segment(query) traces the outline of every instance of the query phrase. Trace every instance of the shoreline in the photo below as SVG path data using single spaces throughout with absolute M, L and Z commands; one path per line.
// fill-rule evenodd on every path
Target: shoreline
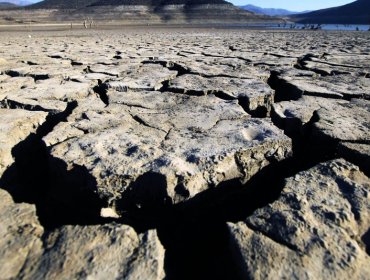
M 254 22 L 242 24 L 228 23 L 224 24 L 220 23 L 203 24 L 193 23 L 165 24 L 167 23 L 160 24 L 156 23 L 150 24 L 142 24 L 122 22 L 108 23 L 107 22 L 99 23 L 92 27 L 85 28 L 82 22 L 72 22 L 64 21 L 66 22 L 48 23 L 44 23 L 0 24 L 0 32 L 23 31 L 57 31 L 80 30 L 116 30 L 121 28 L 130 29 L 146 29 L 144 28 L 153 29 L 209 29 L 242 30 L 258 30 L 281 31 L 337 31 L 344 32 L 346 31 L 365 32 L 370 30 L 370 26 L 366 25 L 342 25 L 332 24 L 322 25 L 320 29 L 316 30 L 311 29 L 310 26 L 315 26 L 317 25 L 300 25 L 292 23 L 283 24 L 281 23 L 264 23 Z

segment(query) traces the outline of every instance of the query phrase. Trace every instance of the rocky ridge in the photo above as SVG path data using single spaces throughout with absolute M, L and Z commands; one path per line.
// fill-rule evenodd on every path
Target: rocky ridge
M 59 36 L 35 32 L 31 38 L 24 34 L 5 33 L 0 45 L 1 163 L 0 195 L 2 201 L 0 266 L 4 279 L 109 278 L 183 279 L 212 277 L 216 279 L 252 279 L 280 277 L 314 279 L 323 275 L 330 280 L 353 275 L 360 279 L 368 276 L 369 246 L 369 95 L 368 34 L 343 33 L 339 38 L 335 33 L 217 30 L 154 30 L 150 32 L 132 29 L 124 31 L 77 31 Z
M 369 19 L 370 15 L 369 8 L 370 10 L 370 5 L 369 1 L 365 0 L 359 0 L 355 1 L 352 1 L 348 4 L 331 8 L 323 9 L 298 15 L 294 15 L 293 18 L 298 21 L 304 23 L 310 23 L 333 24 L 369 24 Z
M 268 21 L 275 20 L 268 16 L 258 15 L 248 11 L 241 9 L 226 1 L 220 0 L 204 0 L 200 1 L 186 0 L 143 0 L 139 1 L 123 0 L 102 1 L 92 0 L 76 1 L 46 0 L 26 7 L 25 9 L 19 9 L 4 11 L 0 12 L 0 21 L 6 24 L 23 23 L 38 24 L 67 22 L 67 24 L 74 23 L 75 27 L 85 21 L 89 25 L 95 26 L 98 25 L 146 25 L 157 24 L 161 25 L 166 24 L 199 24 L 203 25 L 232 24 L 244 24 L 248 22 L 256 22 Z

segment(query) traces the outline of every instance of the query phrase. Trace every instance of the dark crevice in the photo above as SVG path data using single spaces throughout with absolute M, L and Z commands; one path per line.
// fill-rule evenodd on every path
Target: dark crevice
M 84 64 L 82 63 L 77 61 L 71 60 L 71 65 L 74 66 L 81 66 Z
M 307 96 L 320 97 L 330 99 L 342 99 L 349 100 L 354 97 L 349 95 L 345 96 L 325 94 L 317 92 L 305 92 L 300 89 L 296 86 L 292 84 L 287 82 L 283 79 L 279 77 L 280 73 L 277 71 L 271 71 L 271 74 L 267 82 L 268 84 L 275 92 L 274 102 L 277 103 L 284 101 L 289 101 L 296 100 L 300 99 L 303 95 Z
M 47 74 L 22 74 L 17 71 L 13 70 L 8 70 L 4 72 L 7 75 L 11 77 L 31 77 L 33 78 L 35 82 L 39 80 L 45 80 L 50 78 L 51 77 Z
M 306 67 L 304 63 L 302 62 L 299 63 L 295 64 L 294 67 L 295 68 L 299 70 L 303 70 L 310 71 L 314 73 L 318 74 L 325 77 L 325 76 L 329 76 L 332 74 L 327 72 L 327 71 L 315 68 L 310 68 Z
M 257 209 L 265 206 L 279 198 L 284 186 L 285 178 L 290 177 L 299 172 L 314 166 L 320 162 L 322 158 L 311 158 L 308 162 L 304 154 L 303 156 L 290 158 L 279 162 L 274 162 L 264 168 L 244 185 L 238 180 L 230 180 L 199 194 L 193 198 L 180 204 L 168 207 L 158 224 L 158 232 L 161 240 L 166 249 L 166 272 L 171 279 L 207 279 L 206 275 L 212 279 L 248 279 L 244 272 L 242 259 L 237 254 L 233 255 L 234 248 L 230 241 L 230 236 L 226 229 L 226 222 L 236 222 L 244 220 Z M 297 249 L 281 240 L 275 240 L 293 250 Z M 225 256 L 232 259 L 232 264 L 225 263 Z M 223 245 L 228 249 L 222 252 Z
M 324 155 L 330 154 L 328 155 L 338 154 L 339 145 L 339 141 L 320 135 L 313 135 L 312 126 L 314 122 L 318 121 L 318 115 L 314 112 L 311 120 L 307 124 L 302 124 L 300 120 L 296 118 L 290 118 L 282 119 L 272 112 L 272 120 L 274 124 L 285 131 L 285 134 L 293 139 L 294 147 L 299 147 L 295 149 L 299 151 L 303 149 L 307 149 L 311 150 L 316 154 L 322 153 Z M 296 100 L 302 97 L 303 92 L 294 86 L 285 82 L 284 80 L 279 78 L 279 71 L 272 71 L 268 83 L 275 91 L 275 102 Z M 306 92 L 305 91 L 304 95 L 346 100 L 350 101 L 355 96 L 345 95 L 343 97 L 337 96 L 331 96 Z M 356 162 L 365 173 L 368 174 L 368 170 L 361 162 L 363 161 L 356 158 Z M 369 144 L 369 141 L 366 140 L 362 141 L 347 141 L 351 143 L 364 144 Z M 359 98 L 363 98 L 363 96 L 359 96 Z
M 29 74 L 31 75 L 27 75 L 33 78 L 35 82 L 39 80 L 46 80 L 50 78 L 51 77 L 47 74 Z
M 228 46 L 229 50 L 233 52 L 239 50 L 233 46 L 229 46 L 229 48 Z
M 224 279 L 243 280 L 248 279 L 247 271 L 240 252 L 236 243 L 231 237 L 228 227 L 226 223 L 211 219 L 207 220 L 188 221 L 185 223 L 175 223 L 164 230 L 161 227 L 158 231 L 159 237 L 166 250 L 165 255 L 165 264 L 166 280 L 197 279 Z
M 22 63 L 24 63 L 30 66 L 34 66 L 39 64 L 32 61 L 22 61 Z
M 266 106 L 258 106 L 256 109 L 252 110 L 250 108 L 250 101 L 248 97 L 247 96 L 243 96 L 238 98 L 238 104 L 242 107 L 244 111 L 251 115 L 252 117 L 259 118 L 264 118 L 268 116 L 269 111 Z
M 55 59 L 59 59 L 66 60 L 66 58 L 61 57 L 63 56 L 57 55 L 48 55 L 48 57 Z
M 15 202 L 19 203 L 23 202 L 35 204 L 40 223 L 47 229 L 52 229 L 63 225 L 74 224 L 81 224 L 81 225 L 105 223 L 107 221 L 100 218 L 100 209 L 105 205 L 96 193 L 96 181 L 88 172 L 84 166 L 75 165 L 68 168 L 65 162 L 50 155 L 49 150 L 41 139 L 51 132 L 56 125 L 67 120 L 67 118 L 77 106 L 77 101 L 69 102 L 66 111 L 53 115 L 49 115 L 44 123 L 35 132 L 31 134 L 12 149 L 12 155 L 14 159 L 14 164 L 9 167 L 4 173 L 0 181 L 0 185 L 11 194 Z
M 22 76 L 19 72 L 12 70 L 11 70 L 4 71 L 5 74 L 11 77 L 18 77 Z
M 178 89 L 170 88 L 171 92 L 178 93 L 180 93 L 192 96 L 204 96 L 208 94 L 209 93 L 205 90 L 206 91 L 200 90 L 188 90 Z
M 290 84 L 287 83 L 279 77 L 280 73 L 277 71 L 271 71 L 270 77 L 269 77 L 267 82 L 270 87 L 275 91 L 275 95 L 274 100 L 275 103 L 283 101 L 297 100 L 302 97 L 302 91 L 295 87 Z
M 297 118 L 290 118 L 282 119 L 272 111 L 271 116 L 272 123 L 284 131 L 284 133 L 292 139 L 293 147 L 293 152 L 296 157 L 301 158 L 306 162 L 323 162 L 338 157 L 338 149 L 339 141 L 322 135 L 318 135 L 313 128 L 315 123 L 319 121 L 319 117 L 316 111 L 314 111 L 310 121 L 304 124 Z
M 274 161 L 255 175 L 244 185 L 237 179 L 227 181 L 207 190 L 184 202 L 174 205 L 168 195 L 166 177 L 160 174 L 149 172 L 142 175 L 125 191 L 121 199 L 116 202 L 115 208 L 123 217 L 120 222 L 133 226 L 137 231 L 142 232 L 156 227 L 160 239 L 166 250 L 165 263 L 166 279 L 248 279 L 247 271 L 240 252 L 229 232 L 227 222 L 243 221 L 257 209 L 265 206 L 277 199 L 283 189 L 285 179 L 324 160 L 318 154 L 308 155 L 311 151 L 302 149 L 292 157 L 279 162 Z M 1 185 L 6 186 L 16 202 L 26 202 L 35 204 L 40 221 L 47 230 L 69 224 L 87 225 L 108 223 L 113 220 L 100 218 L 100 208 L 108 206 L 106 201 L 97 196 L 97 183 L 95 179 L 84 166 L 76 165 L 68 168 L 65 162 L 50 155 L 49 150 L 41 140 L 59 123 L 66 120 L 78 103 L 70 103 L 65 112 L 50 117 L 37 131 L 15 147 L 12 152 L 16 163 L 7 170 L 1 180 Z M 326 154 L 325 160 L 334 156 Z M 137 120 L 141 124 L 143 120 Z
M 284 179 L 317 164 L 321 159 L 316 158 L 308 161 L 305 153 L 279 162 L 273 162 L 254 176 L 244 185 L 238 180 L 226 181 L 195 196 L 187 201 L 173 206 L 167 192 L 167 182 L 163 175 L 149 172 L 139 177 L 124 193 L 122 199 L 116 202 L 116 207 L 124 218 L 120 221 L 134 226 L 136 230 L 141 232 L 155 227 L 166 250 L 165 267 L 167 279 L 248 279 L 245 273 L 246 269 L 239 251 L 230 235 L 226 222 L 237 222 L 243 220 L 256 210 L 274 201 L 279 197 L 284 185 Z M 65 162 L 51 156 L 41 139 L 46 135 L 59 123 L 66 120 L 78 103 L 70 103 L 67 110 L 61 114 L 50 117 L 37 131 L 15 147 L 12 151 L 15 159 L 15 164 L 5 172 L 1 182 L 12 195 L 16 202 L 34 203 L 37 208 L 37 213 L 43 226 L 48 229 L 68 224 L 101 224 L 110 222 L 110 220 L 100 218 L 100 208 L 108 206 L 96 194 L 96 181 L 83 166 L 74 165 L 72 169 L 67 167 Z
M 220 58 L 231 59 L 238 59 L 244 61 L 248 63 L 250 63 L 253 61 L 251 60 L 250 59 L 239 56 L 228 56 L 220 55 L 210 54 L 203 52 L 200 54 L 206 57 Z
M 109 105 L 109 98 L 107 94 L 108 90 L 108 86 L 100 80 L 98 80 L 98 85 L 94 86 L 93 89 L 94 92 L 97 93 L 103 103 L 107 106 Z
M 6 99 L 1 100 L 0 103 L 0 108 L 15 109 L 21 109 L 31 111 L 39 111 L 51 113 L 57 113 L 57 111 L 56 110 L 43 108 L 42 106 L 38 105 L 34 105 L 21 103 L 16 101 L 5 98 Z
M 78 107 L 78 102 L 76 101 L 72 101 L 67 103 L 66 109 L 64 111 L 54 115 L 49 115 L 46 120 L 44 124 L 43 124 L 37 129 L 36 134 L 40 139 L 41 139 L 51 132 L 54 128 L 55 126 L 61 122 L 66 122 L 68 117 L 69 116 L 73 113 L 74 109 Z
M 310 68 L 306 66 L 306 62 L 308 61 L 312 61 L 312 58 L 317 58 L 317 57 L 311 54 L 307 54 L 303 56 L 299 58 L 298 58 L 296 63 L 294 66 L 296 69 L 309 71 L 313 72 L 322 76 L 335 76 L 341 74 L 350 74 L 350 72 L 345 72 L 336 70 L 332 70 L 329 72 L 316 68 Z M 323 61 L 314 61 L 315 63 L 320 64 L 332 66 L 334 66 L 352 69 L 360 69 L 360 70 L 364 67 L 349 65 L 332 63 Z
M 314 61 L 319 64 L 323 64 L 331 66 L 335 66 L 340 67 L 354 69 L 358 69 L 362 70 L 364 68 L 361 66 L 357 66 L 353 65 L 343 64 L 332 63 L 325 61 Z
M 239 77 L 238 76 L 225 74 L 208 75 L 208 74 L 196 72 L 191 71 L 189 74 L 195 75 L 206 78 L 227 78 L 234 79 L 232 78 L 237 79 L 244 79 Z
M 86 66 L 88 67 L 83 70 L 85 74 L 92 73 L 101 74 L 117 78 L 120 75 L 110 73 L 105 71 L 94 71 L 89 67 L 91 66 Z M 100 63 L 103 65 L 105 64 Z M 108 65 L 110 65 L 109 63 Z
M 312 54 L 307 54 L 303 56 L 298 58 L 296 63 L 293 67 L 300 70 L 304 70 L 311 71 L 318 74 L 322 76 L 328 76 L 332 74 L 326 72 L 326 71 L 315 68 L 310 68 L 306 67 L 306 61 L 312 61 L 312 57 L 313 58 L 317 57 Z
M 364 140 L 341 140 L 341 142 L 346 143 L 361 144 L 363 144 L 370 145 L 370 140 L 362 139 Z
M 365 245 L 367 254 L 370 256 L 370 228 L 361 238 L 362 241 Z
M 158 64 L 172 71 L 177 71 L 177 77 L 180 76 L 191 73 L 190 72 L 189 69 L 188 69 L 180 64 L 176 63 L 176 62 L 160 60 L 145 60 L 147 61 L 143 61 L 142 64 Z
M 248 97 L 247 96 L 243 96 L 238 98 L 232 96 L 222 91 L 210 91 L 210 92 L 206 94 L 212 94 L 221 99 L 224 100 L 228 101 L 233 100 L 238 100 L 238 104 L 242 107 L 244 111 L 250 115 L 255 118 L 264 118 L 268 115 L 268 111 L 266 107 L 264 106 L 260 106 L 253 110 L 250 109 L 250 101 Z
M 260 62 L 253 62 L 255 63 L 251 63 L 251 66 L 255 67 L 260 66 L 258 67 L 263 67 L 265 69 L 269 69 L 267 68 L 279 66 L 277 63 Z
M 142 119 L 138 116 L 136 115 L 132 115 L 130 112 L 130 115 L 132 118 L 134 120 L 139 124 L 144 126 L 150 128 L 158 130 L 167 134 L 167 131 L 161 129 L 150 125 L 150 124 L 147 123 Z
M 133 116 L 135 115 L 131 115 L 132 118 L 141 125 L 148 127 L 152 127 L 149 125 L 143 120 L 138 116 L 137 115 Z
M 120 101 L 115 103 L 116 104 L 117 104 L 129 107 L 130 108 L 134 107 L 135 108 L 148 109 L 148 110 L 152 108 L 148 107 L 147 107 L 143 105 L 137 104 L 132 104 Z
M 189 69 L 186 68 L 180 64 L 176 63 L 176 62 L 160 60 L 147 60 L 142 62 L 142 64 L 157 64 L 168 69 L 168 70 L 175 71 L 177 72 L 176 77 L 178 77 L 190 73 Z M 172 89 L 170 85 L 172 78 L 161 82 L 162 86 L 158 89 L 158 91 L 163 92 L 184 93 L 180 90 Z
M 315 141 L 310 137 L 313 123 L 318 120 L 315 114 L 310 122 L 303 127 L 303 134 L 292 134 L 294 156 L 278 162 L 271 159 L 271 163 L 255 175 L 245 184 L 236 179 L 223 182 L 207 190 L 184 202 L 174 205 L 168 195 L 166 176 L 152 172 L 145 173 L 134 181 L 123 194 L 121 199 L 117 201 L 115 207 L 123 218 L 119 222 L 131 225 L 140 232 L 153 228 L 157 229 L 159 238 L 166 250 L 165 263 L 166 279 L 248 279 L 246 268 L 239 250 L 233 240 L 228 229 L 227 222 L 243 221 L 257 209 L 276 201 L 284 187 L 285 179 L 314 166 L 320 162 L 335 158 L 335 150 L 331 149 L 328 142 Z M 42 140 L 59 123 L 65 121 L 77 106 L 77 102 L 70 102 L 64 112 L 49 116 L 44 124 L 33 134 L 13 148 L 12 152 L 15 162 L 3 175 L 0 182 L 12 196 L 16 202 L 26 202 L 35 204 L 40 221 L 47 230 L 70 224 L 87 225 L 108 223 L 112 220 L 100 218 L 100 209 L 108 206 L 106 200 L 97 195 L 97 181 L 83 165 L 68 166 L 63 160 L 52 156 Z M 105 104 L 109 104 L 106 86 L 100 81 L 94 89 Z M 175 189 L 180 196 L 189 196 L 184 187 L 180 184 Z M 150 126 L 137 116 L 131 117 L 141 125 Z M 277 77 L 272 73 L 270 83 L 275 83 Z M 219 98 L 226 98 L 223 93 L 216 92 Z M 282 245 L 284 241 L 275 240 Z M 364 240 L 369 240 L 367 234 Z
M 77 136 L 73 136 L 69 137 L 61 141 L 55 143 L 49 146 L 48 148 L 51 149 L 56 146 L 69 141 L 69 140 L 77 138 Z M 85 134 L 87 134 L 86 132 Z
M 170 84 L 170 80 L 167 80 L 162 82 L 162 87 L 157 91 L 163 92 L 161 93 L 166 92 L 171 92 L 171 90 L 169 86 Z
M 342 141 L 338 144 L 337 151 L 338 155 L 343 158 L 350 162 L 351 162 L 358 166 L 363 173 L 367 176 L 370 177 L 370 158 L 365 154 L 367 153 L 363 153 L 356 151 L 354 151 L 351 149 L 342 144 L 348 143 L 352 143 L 353 142 L 348 142 Z M 370 143 L 365 143 L 363 144 L 370 145 Z M 357 143 L 355 142 L 355 144 L 359 144 Z
M 247 279 L 246 271 L 239 251 L 233 242 L 226 223 L 243 221 L 257 209 L 265 206 L 277 200 L 285 184 L 285 179 L 310 168 L 323 161 L 335 158 L 333 154 L 323 156 L 308 150 L 303 149 L 290 158 L 278 162 L 271 159 L 271 163 L 255 175 L 244 185 L 237 179 L 227 181 L 200 193 L 186 201 L 173 205 L 168 196 L 166 179 L 163 175 L 152 173 L 143 175 L 144 178 L 139 178 L 124 194 L 122 200 L 117 202 L 116 208 L 125 218 L 124 222 L 128 223 L 133 226 L 137 231 L 142 232 L 150 228 L 156 228 L 160 239 L 166 250 L 165 268 L 168 279 Z M 293 250 L 297 249 L 281 240 L 275 240 Z
M 236 100 L 236 98 L 222 91 L 213 91 L 210 93 L 216 96 L 216 97 L 227 101 Z
M 308 54 L 306 54 L 298 58 L 297 57 L 297 61 L 296 65 L 299 67 L 303 67 L 303 64 L 307 61 L 312 61 L 312 58 L 315 58 L 316 56 L 310 53 Z
M 342 99 L 348 101 L 350 101 L 355 98 L 364 99 L 370 99 L 365 97 L 367 96 L 362 95 L 348 94 L 342 93 L 343 95 Z M 322 96 L 325 97 L 327 96 Z
M 316 92 L 304 92 L 304 95 L 307 96 L 318 97 L 330 99 L 343 99 L 348 101 L 352 100 L 350 99 L 357 96 L 352 96 L 352 97 L 347 95 L 339 96 L 341 95 L 331 94 L 333 95 L 328 94 L 324 94 Z
M 287 56 L 289 55 L 284 55 L 273 53 L 266 53 L 268 52 L 264 53 L 263 55 L 268 56 L 268 55 L 273 56 L 279 58 L 290 58 L 295 59 L 298 57 Z

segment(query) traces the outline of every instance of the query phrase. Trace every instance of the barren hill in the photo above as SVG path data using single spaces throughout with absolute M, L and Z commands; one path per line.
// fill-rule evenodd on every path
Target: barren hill
M 76 9 L 86 7 L 98 1 L 96 0 L 68 0 L 64 1 L 60 0 L 47 0 L 31 5 L 30 8 L 37 9 Z
M 349 4 L 337 7 L 326 9 L 316 11 L 304 14 L 293 16 L 295 19 L 302 23 L 310 23 L 333 24 L 370 24 L 370 0 L 358 0 Z
M 94 6 L 104 6 L 111 5 L 115 6 L 120 5 L 143 5 L 156 6 L 177 5 L 195 5 L 212 4 L 216 4 L 231 5 L 231 4 L 225 1 L 221 0 L 137 0 L 103 0 L 97 1 L 95 1 Z
M 59 0 L 46 0 L 30 6 L 25 10 L 16 12 L 11 16 L 19 22 L 25 22 L 30 19 L 34 22 L 76 21 L 80 22 L 87 18 L 93 19 L 96 22 L 103 22 L 133 24 L 184 24 L 188 23 L 195 24 L 240 24 L 251 22 L 272 21 L 270 17 L 261 15 L 257 15 L 251 12 L 243 10 L 226 1 L 220 0 L 133 0 L 69 0 L 65 1 Z M 0 14 L 0 23 L 2 18 L 5 19 L 9 14 Z
M 0 2 L 0 9 L 3 9 L 14 8 L 18 6 L 12 3 L 6 2 Z

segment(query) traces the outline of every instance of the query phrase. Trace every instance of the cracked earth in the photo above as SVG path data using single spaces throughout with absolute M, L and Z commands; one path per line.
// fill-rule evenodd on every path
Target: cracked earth
M 366 279 L 370 273 L 370 187 L 370 34 L 356 32 L 258 31 L 202 29 L 131 29 L 126 30 L 35 32 L 30 36 L 25 32 L 2 33 L 0 41 L 0 210 L 0 279 L 340 279 Z

